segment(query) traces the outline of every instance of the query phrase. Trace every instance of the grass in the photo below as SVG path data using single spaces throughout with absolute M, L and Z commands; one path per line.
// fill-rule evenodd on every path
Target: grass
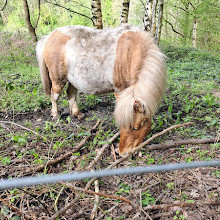
M 49 98 L 44 95 L 39 75 L 34 49 L 35 45 L 31 43 L 29 37 L 20 33 L 12 34 L 5 32 L 0 40 L 1 55 L 0 60 L 0 121 L 12 121 L 29 129 L 28 131 L 14 125 L 0 124 L 0 162 L 1 178 L 15 177 L 23 167 L 45 164 L 50 160 L 72 149 L 84 137 L 88 134 L 88 129 L 92 127 L 98 118 L 104 120 L 96 132 L 93 139 L 87 142 L 84 148 L 72 156 L 70 161 L 66 161 L 54 167 L 45 167 L 44 173 L 59 173 L 86 169 L 88 165 L 95 157 L 99 148 L 117 131 L 112 114 L 114 106 L 114 98 L 113 94 L 98 96 L 79 94 L 78 100 L 80 109 L 87 113 L 87 118 L 82 122 L 72 120 L 68 115 L 64 115 L 55 123 L 51 121 L 50 114 L 51 105 Z M 199 51 L 189 48 L 181 48 L 167 47 L 162 48 L 167 57 L 168 80 L 167 91 L 161 104 L 152 121 L 152 132 L 149 136 L 174 124 L 192 121 L 195 126 L 179 129 L 157 139 L 151 143 L 161 143 L 165 141 L 189 138 L 196 138 L 215 137 L 219 131 L 220 125 L 220 102 L 216 95 L 219 90 L 220 79 L 219 77 L 220 57 L 219 53 Z M 141 202 L 143 206 L 157 202 L 161 200 L 161 191 L 165 197 L 171 199 L 166 202 L 181 200 L 193 200 L 187 187 L 179 182 L 175 172 L 168 175 L 154 174 L 153 178 L 133 176 L 120 178 L 116 177 L 102 180 L 99 187 L 110 192 L 109 194 L 117 194 L 139 200 L 139 195 L 136 191 L 143 188 L 141 195 Z M 200 146 L 182 146 L 171 150 L 159 151 L 150 151 L 144 150 L 141 155 L 131 158 L 121 165 L 129 166 L 158 164 L 176 162 L 188 162 L 196 160 L 209 160 L 217 158 L 220 145 L 215 144 Z M 68 189 L 53 185 L 46 188 L 45 193 L 40 186 L 26 190 L 41 201 L 45 201 L 48 205 L 51 213 L 64 206 L 63 200 L 72 196 Z M 97 164 L 96 169 L 107 167 L 115 159 L 110 148 L 104 154 L 102 160 Z M 14 206 L 20 203 L 19 197 L 25 192 L 16 189 L 6 193 L 3 197 L 9 199 Z M 65 91 L 59 102 L 62 110 L 69 109 Z M 206 177 L 219 178 L 219 171 L 214 168 L 208 172 Z M 13 212 L 6 207 L 0 205 L 1 214 L 8 215 Z M 217 198 L 216 191 L 212 190 L 207 194 L 212 198 Z M 181 219 L 183 213 L 177 210 L 175 219 Z M 84 198 L 85 204 L 80 205 L 90 207 L 91 201 Z M 86 181 L 82 181 L 79 185 L 84 188 Z M 183 191 L 180 196 L 179 189 L 180 184 Z M 39 203 L 33 199 L 33 207 Z M 179 174 L 181 179 L 187 173 Z M 118 216 L 124 216 L 120 210 Z M 100 209 L 105 210 L 105 204 Z M 150 185 L 155 187 L 146 188 Z

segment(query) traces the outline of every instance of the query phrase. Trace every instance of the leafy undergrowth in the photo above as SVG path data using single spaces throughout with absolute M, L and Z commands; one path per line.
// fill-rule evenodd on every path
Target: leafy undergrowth
M 28 40 L 19 33 L 12 35 L 5 33 L 0 41 L 1 49 L 5 53 L 1 53 L 0 80 L 1 93 L 0 100 L 0 178 L 8 178 L 25 176 L 26 171 L 39 165 L 44 165 L 44 169 L 38 173 L 33 171 L 28 175 L 38 175 L 86 170 L 94 159 L 100 149 L 118 130 L 112 116 L 114 105 L 114 98 L 113 94 L 98 96 L 79 94 L 78 102 L 81 110 L 86 114 L 86 118 L 80 121 L 70 118 L 68 110 L 68 104 L 65 91 L 59 102 L 62 117 L 56 122 L 52 122 L 50 115 L 50 100 L 43 94 L 33 49 L 35 45 L 27 44 Z M 218 219 L 219 207 L 214 205 L 189 205 L 184 207 L 178 206 L 166 209 L 146 210 L 147 205 L 171 204 L 178 202 L 186 203 L 219 201 L 219 182 L 220 172 L 217 167 L 179 171 L 103 178 L 99 180 L 100 192 L 108 195 L 123 196 L 130 200 L 137 208 L 118 200 L 101 197 L 98 205 L 98 209 L 95 219 L 146 219 L 148 215 L 153 219 Z M 217 137 L 220 123 L 219 87 L 220 83 L 219 73 L 220 61 L 219 54 L 210 52 L 202 52 L 191 49 L 171 48 L 162 48 L 167 56 L 168 70 L 168 86 L 166 94 L 152 122 L 152 131 L 148 137 L 172 125 L 187 122 L 194 122 L 193 126 L 178 129 L 156 139 L 151 143 L 162 143 L 181 139 Z M 72 207 L 58 219 L 89 219 L 94 205 L 94 195 L 73 191 L 67 186 L 60 183 L 46 186 L 27 187 L 23 189 L 2 190 L 0 196 L 6 203 L 0 202 L 0 213 L 1 219 L 22 219 L 29 216 L 33 219 L 47 219 L 68 204 L 79 194 L 80 197 Z M 126 167 L 179 162 L 186 162 L 215 159 L 219 158 L 219 143 L 192 145 L 185 145 L 170 149 L 149 151 L 145 149 L 117 166 Z M 92 136 L 80 150 L 64 160 L 52 166 L 47 166 L 48 162 L 70 151 L 85 137 L 89 135 L 88 130 L 101 118 L 101 123 Z M 119 140 L 115 140 L 114 147 L 110 145 L 93 168 L 97 169 L 103 169 L 112 164 L 119 156 L 115 152 Z M 89 180 L 72 183 L 77 187 L 84 189 Z M 19 45 L 19 50 L 15 50 L 15 45 Z M 94 191 L 94 184 L 90 189 Z

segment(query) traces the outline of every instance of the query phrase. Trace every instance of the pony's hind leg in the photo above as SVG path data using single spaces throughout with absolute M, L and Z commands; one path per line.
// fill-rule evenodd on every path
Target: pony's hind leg
M 53 120 L 57 120 L 59 116 L 58 106 L 58 102 L 57 104 L 60 95 L 64 86 L 65 86 L 65 83 L 62 83 L 58 84 L 53 81 L 52 80 L 51 95 L 51 100 L 52 104 L 51 115 L 53 118 Z
M 67 93 L 69 101 L 70 113 L 71 116 L 73 117 L 77 117 L 78 119 L 82 119 L 84 116 L 85 115 L 81 113 L 78 108 L 76 100 L 77 94 L 77 89 L 70 83 L 68 83 Z

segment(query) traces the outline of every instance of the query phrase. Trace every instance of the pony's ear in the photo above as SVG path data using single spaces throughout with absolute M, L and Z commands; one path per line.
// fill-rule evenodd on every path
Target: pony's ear
M 135 101 L 133 108 L 134 108 L 135 113 L 140 112 L 138 113 L 143 113 L 144 111 L 143 106 L 142 106 L 140 101 Z

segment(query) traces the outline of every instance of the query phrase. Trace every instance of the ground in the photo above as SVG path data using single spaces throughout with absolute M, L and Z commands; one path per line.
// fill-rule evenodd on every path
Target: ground
M 7 178 L 87 170 L 99 151 L 118 130 L 113 118 L 114 102 L 113 94 L 98 96 L 80 94 L 78 99 L 79 107 L 87 116 L 81 121 L 69 117 L 68 103 L 65 92 L 59 101 L 61 116 L 58 121 L 53 122 L 50 116 L 50 101 L 43 93 L 34 51 L 34 45 L 26 45 L 25 37 L 20 33 L 10 34 L 5 32 L 0 43 L 2 59 L 0 69 L 0 83 L 1 87 L 0 108 L 0 178 Z M 157 112 L 153 118 L 152 131 L 146 139 L 172 125 L 188 122 L 193 122 L 193 126 L 176 129 L 154 140 L 150 144 L 162 143 L 193 138 L 216 138 L 216 142 L 210 144 L 192 145 L 188 144 L 164 150 L 148 150 L 147 146 L 141 151 L 121 163 L 116 167 L 129 167 L 147 165 L 186 162 L 219 159 L 219 124 L 220 108 L 218 95 L 220 82 L 218 70 L 220 62 L 219 53 L 200 51 L 188 48 L 167 47 L 161 47 L 167 57 L 168 69 L 168 84 L 165 96 Z M 219 219 L 220 208 L 219 203 L 219 185 L 220 172 L 219 167 L 210 167 L 168 172 L 102 178 L 98 180 L 100 193 L 118 197 L 126 197 L 132 204 L 116 199 L 100 196 L 95 219 Z M 74 205 L 56 219 L 90 219 L 95 202 L 95 195 L 84 191 L 89 179 L 72 183 L 72 187 L 63 183 L 6 190 L 0 191 L 0 219 L 48 219 L 74 200 Z M 97 170 L 106 168 L 121 157 L 116 153 L 119 140 L 118 137 L 105 151 L 102 156 L 92 168 Z M 72 151 L 80 142 L 91 134 L 91 136 L 79 151 L 52 165 L 48 165 L 49 161 Z M 95 130 L 89 131 L 99 119 L 101 122 Z M 43 164 L 43 169 L 37 171 L 33 170 Z M 94 183 L 88 190 L 95 191 Z M 153 205 L 158 205 L 154 210 Z

